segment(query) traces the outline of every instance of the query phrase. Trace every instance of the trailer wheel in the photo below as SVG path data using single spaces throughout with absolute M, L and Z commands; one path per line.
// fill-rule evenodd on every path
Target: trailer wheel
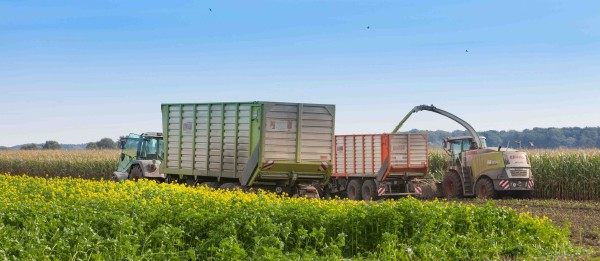
M 220 186 L 220 189 L 227 190 L 232 190 L 242 188 L 236 183 L 225 183 Z
M 354 200 L 361 200 L 362 198 L 362 180 L 357 179 L 353 179 L 348 183 L 347 190 L 347 195 L 349 199 Z
M 365 180 L 362 185 L 362 196 L 365 201 L 375 200 L 379 200 L 379 196 L 377 193 L 377 187 L 375 182 L 376 181 L 368 179 L 370 180 Z
M 490 198 L 494 199 L 497 198 L 497 193 L 494 187 L 493 183 L 490 179 L 483 177 L 477 181 L 475 187 L 476 196 L 483 199 Z
M 197 184 L 197 180 L 195 178 L 191 177 L 187 177 L 185 180 L 186 185 L 189 186 L 196 186 Z
M 424 199 L 428 200 L 433 199 L 436 197 L 436 184 L 434 183 L 423 183 L 425 184 L 421 184 L 417 187 L 420 187 L 422 192 L 421 192 L 420 196 L 418 193 L 416 196 L 417 198 Z
M 144 176 L 143 175 L 142 169 L 140 165 L 133 165 L 130 170 L 128 177 L 129 181 L 130 180 L 136 181 Z
M 444 195 L 449 198 L 459 198 L 463 196 L 462 191 L 462 183 L 458 173 L 454 172 L 455 171 L 450 171 L 444 175 L 443 183 L 443 187 Z
M 198 185 L 202 186 L 206 186 L 210 188 L 219 188 L 221 184 L 218 182 L 203 182 Z

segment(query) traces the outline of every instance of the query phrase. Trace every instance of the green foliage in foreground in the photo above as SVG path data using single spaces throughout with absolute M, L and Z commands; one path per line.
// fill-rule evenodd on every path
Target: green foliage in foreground
M 480 207 L 442 202 L 424 202 L 411 198 L 370 203 L 341 200 L 312 200 L 304 198 L 281 198 L 272 194 L 233 192 L 168 184 L 157 184 L 151 181 L 115 183 L 77 179 L 49 179 L 21 176 L 0 175 L 0 259 L 37 260 L 182 260 L 337 260 L 341 259 L 426 260 L 552 259 L 557 257 L 575 255 L 578 250 L 569 243 L 568 228 L 558 229 L 548 219 L 519 214 L 507 208 L 497 208 L 490 204 Z

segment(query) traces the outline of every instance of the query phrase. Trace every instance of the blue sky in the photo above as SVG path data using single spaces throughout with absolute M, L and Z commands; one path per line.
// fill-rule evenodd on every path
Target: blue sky
M 121 135 L 161 129 L 160 103 L 250 101 L 259 100 L 337 104 L 336 130 L 337 134 L 389 132 L 412 107 L 419 104 L 433 104 L 465 119 L 479 130 L 519 130 L 536 127 L 600 127 L 600 1 L 247 1 L 24 1 L 0 1 L 0 145 L 9 146 L 25 143 L 56 140 L 62 143 L 84 143 L 106 137 L 115 139 Z M 459 125 L 436 114 L 421 111 L 408 121 L 404 128 L 459 130 Z

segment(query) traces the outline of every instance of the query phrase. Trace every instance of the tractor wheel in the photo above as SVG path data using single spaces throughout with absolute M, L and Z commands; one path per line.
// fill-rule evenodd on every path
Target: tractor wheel
M 130 170 L 129 172 L 128 179 L 133 181 L 137 181 L 139 179 L 143 177 L 143 173 L 142 169 L 140 165 L 133 165 Z
M 486 178 L 480 178 L 476 183 L 475 188 L 475 192 L 477 197 L 483 199 L 494 199 L 498 196 L 496 191 L 494 188 L 493 182 L 490 179 Z
M 219 188 L 221 184 L 218 182 L 203 182 L 198 185 L 202 186 L 206 186 L 210 188 Z
M 353 179 L 348 183 L 347 190 L 347 195 L 349 199 L 353 200 L 357 200 L 357 201 L 362 199 L 362 180 L 354 179 Z
M 378 200 L 379 198 L 377 191 L 377 187 L 375 181 L 370 179 L 369 180 L 365 180 L 362 185 L 362 195 L 364 200 L 367 201 L 374 200 Z
M 462 189 L 462 183 L 458 173 L 452 171 L 450 172 L 449 172 L 444 175 L 443 184 L 443 189 L 444 195 L 448 198 L 460 198 L 463 196 Z

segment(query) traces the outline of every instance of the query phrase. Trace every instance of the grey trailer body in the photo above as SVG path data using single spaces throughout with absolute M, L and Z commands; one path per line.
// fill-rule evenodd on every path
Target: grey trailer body
M 331 161 L 333 157 L 333 147 L 335 112 L 335 105 L 268 102 L 243 102 L 233 103 L 163 104 L 162 108 L 165 149 L 165 156 L 159 170 L 169 178 L 193 180 L 197 182 L 230 182 L 245 186 L 275 186 L 285 188 L 303 184 L 318 184 L 325 185 L 331 174 Z

